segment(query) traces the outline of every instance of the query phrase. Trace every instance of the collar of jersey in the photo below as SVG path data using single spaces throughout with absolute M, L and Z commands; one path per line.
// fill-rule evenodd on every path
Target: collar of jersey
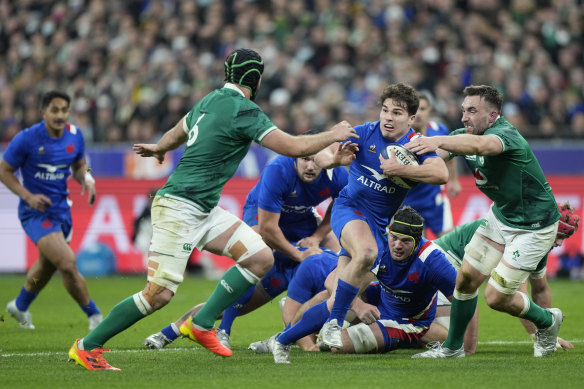
M 244 93 L 234 84 L 230 83 L 225 83 L 224 88 L 230 89 L 236 91 L 240 94 L 245 97 Z

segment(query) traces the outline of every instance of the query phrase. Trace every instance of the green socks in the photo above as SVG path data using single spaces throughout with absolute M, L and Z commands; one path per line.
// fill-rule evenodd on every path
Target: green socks
M 447 338 L 443 345 L 445 347 L 451 350 L 459 350 L 463 345 L 464 337 L 467 327 L 475 312 L 478 299 L 478 295 L 468 300 L 460 300 L 454 297 L 452 301 L 450 317 L 450 326 Z
M 102 348 L 106 341 L 128 328 L 135 323 L 148 315 L 153 310 L 147 304 L 139 291 L 139 297 L 131 296 L 122 301 L 116 305 L 102 322 L 91 332 L 83 338 L 83 348 L 86 350 L 91 350 L 95 348 Z M 137 305 L 136 298 L 141 309 Z
M 230 268 L 223 276 L 212 294 L 198 313 L 193 318 L 193 323 L 206 330 L 211 330 L 218 316 L 227 308 L 236 301 L 252 286 L 256 284 L 259 280 L 255 275 L 237 265 Z
M 547 328 L 551 326 L 553 322 L 553 317 L 551 313 L 547 310 L 541 307 L 534 303 L 531 299 L 528 298 L 529 308 L 525 314 L 521 317 L 532 322 L 538 329 L 543 329 Z

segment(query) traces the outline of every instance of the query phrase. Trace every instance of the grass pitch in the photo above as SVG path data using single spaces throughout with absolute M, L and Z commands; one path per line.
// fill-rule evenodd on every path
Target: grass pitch
M 162 351 L 147 350 L 141 345 L 146 336 L 158 331 L 196 303 L 204 301 L 215 287 L 216 282 L 198 278 L 186 278 L 172 302 L 162 310 L 146 318 L 109 341 L 105 346 L 113 350 L 105 354 L 111 365 L 121 368 L 121 372 L 91 372 L 67 362 L 67 351 L 76 338 L 82 337 L 88 332 L 86 317 L 64 290 L 59 277 L 55 277 L 31 306 L 35 331 L 19 329 L 14 319 L 5 312 L 4 307 L 19 291 L 24 281 L 24 275 L 0 275 L 0 347 L 0 388 L 132 388 L 136 387 L 159 388 L 193 387 L 200 388 L 402 388 L 474 388 L 580 388 L 584 379 L 584 317 L 582 300 L 584 284 L 567 281 L 551 281 L 554 305 L 562 309 L 566 316 L 559 335 L 575 344 L 575 349 L 555 352 L 550 358 L 532 358 L 532 343 L 517 319 L 489 310 L 480 294 L 479 344 L 477 354 L 463 359 L 451 360 L 414 360 L 409 357 L 420 350 L 401 350 L 381 355 L 333 355 L 329 353 L 309 353 L 292 348 L 290 365 L 274 365 L 271 355 L 257 355 L 246 349 L 250 342 L 267 338 L 282 328 L 278 304 L 274 302 L 236 320 L 232 332 L 233 358 L 222 359 L 186 339 L 179 339 Z M 145 283 L 145 276 L 118 276 L 100 279 L 87 279 L 91 295 L 105 315 L 118 302 L 142 289 Z

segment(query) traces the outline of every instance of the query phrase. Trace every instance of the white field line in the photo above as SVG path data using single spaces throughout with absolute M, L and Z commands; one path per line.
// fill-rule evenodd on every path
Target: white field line
M 140 349 L 124 350 L 111 350 L 110 353 L 130 353 L 153 352 L 169 352 L 176 351 L 199 350 L 204 349 L 201 347 L 191 347 L 187 348 L 168 348 L 157 350 Z M 27 353 L 3 353 L 0 348 L 0 357 L 6 358 L 15 357 L 49 356 L 67 354 L 67 351 L 51 352 Z M 532 344 L 533 342 L 529 340 L 523 341 L 490 341 L 478 342 L 478 345 L 509 345 L 528 344 Z M 568 341 L 573 344 L 577 344 L 584 343 L 584 339 L 577 339 Z

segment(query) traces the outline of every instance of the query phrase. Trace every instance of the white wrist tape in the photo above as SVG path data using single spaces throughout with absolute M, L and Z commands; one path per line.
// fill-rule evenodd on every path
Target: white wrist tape
M 88 182 L 92 184 L 95 184 L 95 180 L 93 176 L 88 172 L 86 172 L 84 178 L 85 182 Z

